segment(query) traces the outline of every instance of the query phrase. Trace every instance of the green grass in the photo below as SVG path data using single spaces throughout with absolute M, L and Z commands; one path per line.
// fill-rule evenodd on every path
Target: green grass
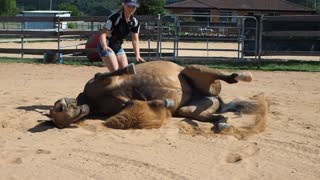
M 45 64 L 43 60 L 44 59 L 30 58 L 22 58 L 24 59 L 18 58 L 4 57 L 0 57 L 0 63 L 28 63 L 41 64 Z M 63 64 L 68 65 L 83 66 L 102 66 L 102 62 L 90 62 L 89 60 L 83 61 L 85 60 L 77 60 L 75 59 L 77 58 L 73 59 L 64 60 Z
M 259 67 L 256 63 L 245 62 L 238 63 L 232 62 L 234 63 L 225 63 L 207 64 L 209 67 L 214 68 L 223 69 L 244 70 L 252 70 L 273 71 L 290 71 L 311 72 L 320 72 L 320 61 L 297 61 L 291 60 L 293 61 L 281 61 L 277 62 L 271 61 L 261 62 Z
M 206 64 L 208 67 L 220 69 L 239 70 L 251 70 L 274 71 L 288 71 L 311 72 L 320 72 L 320 61 L 304 61 L 291 60 L 287 61 L 265 61 L 261 62 L 259 69 L 257 63 L 249 62 L 222 62 L 224 61 Z M 43 64 L 43 59 L 23 58 L 25 59 L 17 58 L 0 57 L 0 63 L 39 63 Z M 83 65 L 88 66 L 102 66 L 102 62 L 93 62 L 82 60 L 78 60 L 74 59 L 70 59 L 64 60 L 64 64 L 68 65 L 83 66 Z M 184 64 L 178 63 L 183 66 L 188 64 Z

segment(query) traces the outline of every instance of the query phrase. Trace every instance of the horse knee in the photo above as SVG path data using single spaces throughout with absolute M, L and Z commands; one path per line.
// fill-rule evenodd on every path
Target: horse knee
M 198 99 L 198 98 L 191 101 L 186 105 L 178 109 L 178 116 L 190 118 L 205 122 L 212 122 L 212 114 L 215 114 L 220 108 L 221 104 L 220 99 L 214 96 L 209 96 L 211 97 L 204 97 L 200 99 Z

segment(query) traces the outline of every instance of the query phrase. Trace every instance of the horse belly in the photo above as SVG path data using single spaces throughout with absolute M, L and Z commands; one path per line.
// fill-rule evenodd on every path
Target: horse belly
M 167 74 L 163 74 L 159 75 L 156 71 L 155 73 L 141 73 L 133 76 L 126 82 L 122 85 L 123 89 L 130 87 L 133 89 L 128 89 L 129 94 L 132 93 L 132 99 L 151 100 L 160 99 L 164 100 L 165 99 L 173 99 L 175 102 L 175 108 L 172 108 L 172 111 L 174 111 L 180 106 L 190 99 L 192 90 L 184 78 L 180 77 L 179 73 Z

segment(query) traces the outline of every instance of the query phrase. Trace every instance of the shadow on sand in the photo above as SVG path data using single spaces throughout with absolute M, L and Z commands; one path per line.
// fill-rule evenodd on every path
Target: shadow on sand
M 18 109 L 27 111 L 31 111 L 39 113 L 42 115 L 47 117 L 50 118 L 49 113 L 49 111 L 52 106 L 46 105 L 33 105 L 29 106 L 22 106 L 15 108 Z M 55 128 L 55 127 L 54 123 L 50 120 L 38 120 L 39 124 L 34 127 L 29 129 L 28 131 L 34 133 L 42 132 L 47 130 Z
M 40 123 L 32 128 L 28 129 L 28 132 L 37 133 L 46 131 L 50 129 L 56 128 L 53 122 L 48 120 L 38 120 L 39 123 L 40 121 Z

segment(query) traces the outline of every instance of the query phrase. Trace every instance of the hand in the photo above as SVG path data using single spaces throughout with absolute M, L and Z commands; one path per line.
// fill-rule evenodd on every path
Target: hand
M 146 62 L 142 57 L 138 56 L 136 58 L 137 63 L 138 62 L 146 63 L 144 62 Z
M 108 46 L 103 46 L 103 51 L 112 51 L 110 52 L 114 51 Z

